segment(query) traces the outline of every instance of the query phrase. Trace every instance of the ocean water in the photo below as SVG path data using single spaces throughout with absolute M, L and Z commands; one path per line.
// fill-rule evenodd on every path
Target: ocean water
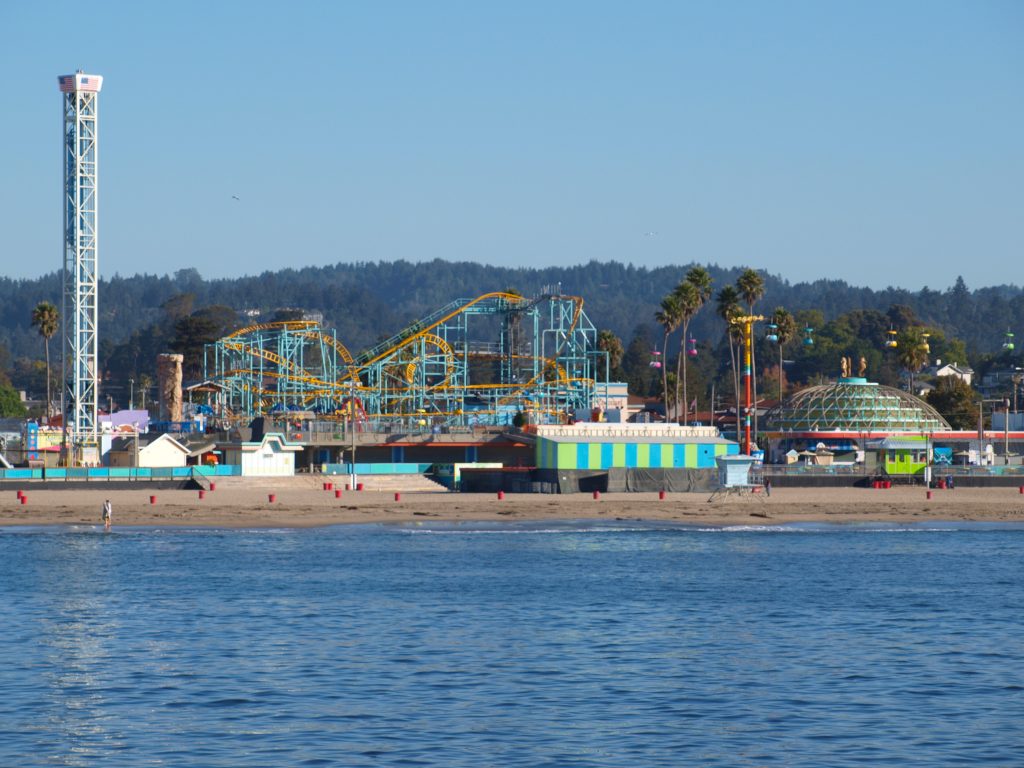
M 1022 766 L 1024 756 L 1024 527 L 964 525 L 700 529 L 665 525 L 546 524 L 359 526 L 296 530 L 0 529 L 0 766 L 842 766 Z

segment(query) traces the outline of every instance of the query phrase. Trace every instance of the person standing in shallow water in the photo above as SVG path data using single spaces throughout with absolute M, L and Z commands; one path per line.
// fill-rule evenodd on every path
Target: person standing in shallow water
M 112 506 L 109 499 L 104 501 L 102 508 L 102 517 L 105 530 L 109 531 L 111 529 L 112 515 Z

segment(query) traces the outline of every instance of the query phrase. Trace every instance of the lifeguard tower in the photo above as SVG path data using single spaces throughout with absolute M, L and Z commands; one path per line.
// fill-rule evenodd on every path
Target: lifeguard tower
M 762 502 L 764 498 L 758 493 L 763 487 L 750 481 L 750 470 L 756 459 L 752 456 L 740 454 L 718 455 L 716 461 L 718 472 L 718 487 L 707 500 L 711 502 L 731 496 L 756 495 Z

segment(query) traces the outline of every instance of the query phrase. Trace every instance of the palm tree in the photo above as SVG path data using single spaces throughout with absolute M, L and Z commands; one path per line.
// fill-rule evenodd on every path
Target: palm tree
M 914 394 L 914 374 L 924 366 L 929 361 L 929 349 L 924 329 L 918 326 L 905 329 L 898 340 L 898 359 L 900 363 L 907 371 L 909 375 L 909 391 Z
M 738 428 L 739 406 L 739 389 L 738 368 L 735 345 L 737 326 L 731 322 L 732 318 L 743 313 L 739 303 L 740 295 L 734 286 L 726 285 L 719 292 L 716 299 L 717 305 L 717 314 L 726 322 L 726 332 L 729 344 L 730 359 Z
M 687 397 L 686 374 L 686 352 L 685 347 L 688 336 L 688 328 L 692 319 L 700 308 L 701 303 L 698 291 L 695 286 L 685 280 L 675 288 L 673 295 L 679 303 L 680 319 L 680 324 L 683 330 L 679 345 L 679 352 L 676 363 L 676 379 L 675 400 L 678 415 L 678 406 L 682 403 L 685 425 L 689 401 Z M 680 379 L 682 379 L 683 399 L 679 400 L 679 389 Z M 682 377 L 680 377 L 680 367 L 682 371 Z
M 665 408 L 665 417 L 668 421 L 668 407 L 669 403 L 668 390 L 667 367 L 668 362 L 667 355 L 668 338 L 679 326 L 682 314 L 681 307 L 677 297 L 673 294 L 669 294 L 662 299 L 659 310 L 655 314 L 655 319 L 664 329 L 662 356 L 663 397 Z
M 676 368 L 677 387 L 680 379 L 679 368 L 682 361 L 683 415 L 683 425 L 688 423 L 689 400 L 687 393 L 687 357 L 685 347 L 689 337 L 688 327 L 691 321 L 711 296 L 713 279 L 708 271 L 702 267 L 696 266 L 689 269 L 683 281 L 674 292 L 680 300 L 682 311 L 682 324 L 683 332 L 680 342 L 680 350 Z M 677 389 L 675 402 L 680 403 Z
M 611 330 L 602 330 L 598 332 L 597 341 L 597 345 L 598 349 L 607 353 L 608 357 L 608 361 L 609 375 L 619 367 L 625 352 L 622 342 Z
M 755 270 L 747 268 L 737 280 L 737 287 L 741 295 L 748 306 L 750 315 L 754 315 L 754 306 L 759 299 L 763 297 L 765 290 L 764 278 Z M 756 361 L 752 344 L 751 351 L 751 380 L 753 391 L 753 425 L 754 435 L 758 433 L 757 404 L 758 396 L 757 392 Z
M 153 383 L 152 379 L 146 372 L 139 375 L 139 386 L 141 394 L 141 406 L 142 410 L 146 410 L 146 396 L 149 389 Z
M 713 278 L 705 268 L 697 266 L 689 269 L 685 277 L 685 281 L 693 285 L 698 291 L 702 305 L 709 300 L 712 294 L 712 290 Z
M 774 310 L 771 321 L 776 327 L 777 342 L 779 354 L 779 400 L 781 404 L 783 396 L 783 346 L 795 337 L 797 329 L 796 322 L 791 313 L 783 307 L 778 307 Z
M 31 325 L 37 328 L 44 341 L 46 359 L 47 405 L 46 409 L 47 423 L 52 413 L 51 370 L 49 347 L 49 341 L 59 328 L 60 318 L 58 308 L 47 300 L 36 305 L 32 312 L 31 319 Z

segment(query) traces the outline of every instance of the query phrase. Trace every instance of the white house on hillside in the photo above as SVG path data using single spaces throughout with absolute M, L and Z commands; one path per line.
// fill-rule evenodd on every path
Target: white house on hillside
M 951 376 L 958 378 L 969 386 L 972 384 L 973 375 L 974 371 L 969 367 L 965 365 L 960 365 L 956 362 L 943 364 L 941 360 L 936 360 L 935 365 L 927 369 L 927 373 L 936 377 Z

